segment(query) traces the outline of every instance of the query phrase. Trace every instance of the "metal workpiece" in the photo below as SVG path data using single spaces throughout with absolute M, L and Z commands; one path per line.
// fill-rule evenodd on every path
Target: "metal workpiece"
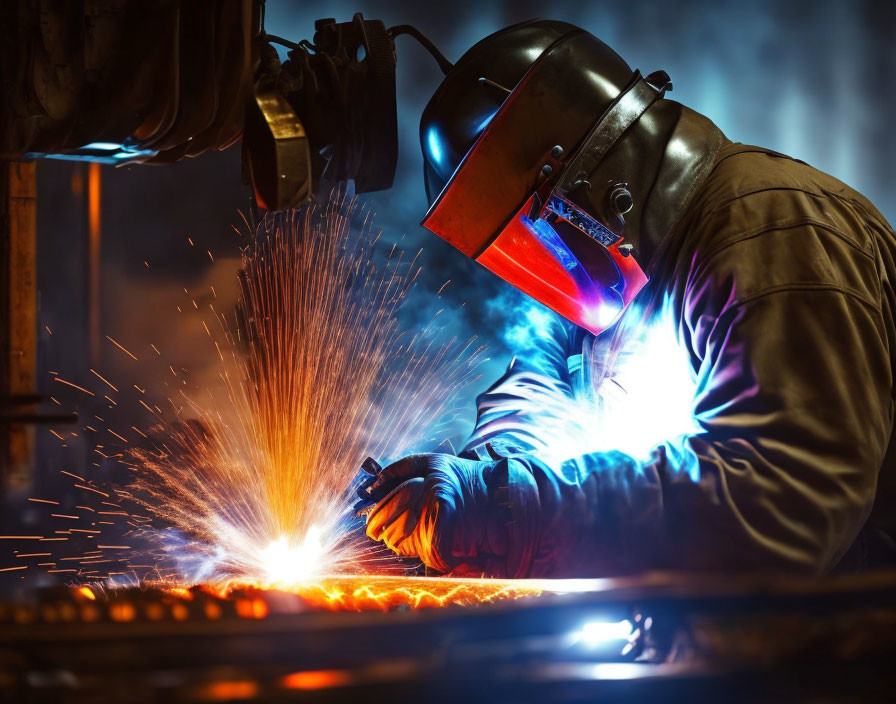
M 822 693 L 830 701 L 878 701 L 893 678 L 890 663 L 896 648 L 896 574 L 884 573 L 822 580 L 759 577 L 736 579 L 658 575 L 626 579 L 505 581 L 367 577 L 365 602 L 324 605 L 313 593 L 315 586 L 293 593 L 243 588 L 224 595 L 207 590 L 124 589 L 112 591 L 53 590 L 28 603 L 0 608 L 0 691 L 18 701 L 99 702 L 134 701 L 272 701 L 369 699 L 395 701 L 643 701 L 710 701 L 723 693 L 727 701 L 815 702 Z M 481 603 L 440 607 L 437 596 L 459 591 L 494 597 Z M 415 607 L 407 601 L 387 605 L 372 598 L 394 590 L 424 595 Z M 324 591 L 350 593 L 358 578 L 329 578 Z M 345 606 L 368 609 L 359 613 L 331 611 Z

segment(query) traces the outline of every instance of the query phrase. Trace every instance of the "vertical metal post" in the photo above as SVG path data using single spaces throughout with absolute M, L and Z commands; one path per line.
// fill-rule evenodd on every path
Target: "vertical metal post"
M 91 364 L 95 367 L 101 366 L 101 334 L 102 324 L 101 315 L 102 311 L 101 294 L 101 200 L 102 194 L 101 165 L 97 163 L 90 163 L 88 168 L 87 201 L 88 238 L 88 320 L 89 356 Z
M 0 180 L 0 198 L 3 202 L 0 209 L 0 318 L 0 394 L 6 402 L 2 405 L 5 410 L 25 411 L 29 407 L 19 401 L 36 394 L 37 330 L 36 242 L 36 163 L 0 162 L 3 176 Z M 8 425 L 0 422 L 0 449 L 4 483 L 9 489 L 27 486 L 32 479 L 34 448 L 34 428 L 24 425 Z

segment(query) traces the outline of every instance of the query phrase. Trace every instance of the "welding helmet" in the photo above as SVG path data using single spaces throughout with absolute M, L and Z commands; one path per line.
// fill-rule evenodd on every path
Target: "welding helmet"
M 474 45 L 452 68 L 424 111 L 421 121 L 426 190 L 431 204 L 422 224 L 512 285 L 585 329 L 598 334 L 612 325 L 648 280 L 637 255 L 636 242 L 627 241 L 625 217 L 634 204 L 626 183 L 602 168 L 605 156 L 668 87 L 668 76 L 661 71 L 645 78 L 629 67 L 611 48 L 587 32 L 567 23 L 537 20 L 505 28 Z

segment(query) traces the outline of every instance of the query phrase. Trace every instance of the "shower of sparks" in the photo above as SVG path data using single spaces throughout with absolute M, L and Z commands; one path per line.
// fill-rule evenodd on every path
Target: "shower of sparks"
M 397 313 L 419 270 L 395 248 L 387 260 L 377 263 L 375 241 L 366 225 L 359 234 L 351 228 L 349 214 L 332 205 L 325 213 L 306 211 L 265 220 L 243 262 L 240 307 L 234 323 L 218 315 L 218 335 L 213 335 L 226 396 L 181 397 L 188 410 L 180 421 L 155 430 L 155 449 L 138 448 L 129 454 L 137 477 L 133 491 L 136 500 L 160 523 L 178 531 L 162 541 L 170 551 L 175 579 L 212 581 L 237 577 L 263 584 L 280 585 L 342 570 L 363 570 L 372 550 L 348 529 L 351 485 L 365 456 L 396 457 L 430 430 L 458 386 L 470 380 L 475 352 L 467 346 L 440 342 L 435 326 L 414 333 L 399 329 Z

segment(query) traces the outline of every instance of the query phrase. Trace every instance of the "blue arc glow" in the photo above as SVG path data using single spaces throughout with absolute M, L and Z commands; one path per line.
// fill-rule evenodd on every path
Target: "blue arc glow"
M 620 452 L 638 461 L 647 461 L 656 447 L 703 431 L 693 414 L 698 381 L 688 353 L 678 338 L 675 318 L 668 307 L 647 319 L 642 319 L 643 312 L 636 307 L 628 308 L 615 328 L 596 338 L 590 354 L 577 368 L 590 375 L 590 383 L 567 382 L 557 378 L 549 362 L 542 370 L 539 361 L 552 358 L 539 353 L 551 346 L 558 331 L 557 317 L 538 306 L 538 314 L 520 313 L 517 326 L 513 328 L 513 341 L 529 341 L 528 367 L 535 368 L 508 393 L 506 402 L 496 402 L 490 412 L 495 419 L 503 416 L 506 434 L 526 439 L 516 444 L 552 466 L 590 454 Z M 615 336 L 618 347 L 609 352 Z
M 122 145 L 118 143 L 104 142 L 93 142 L 83 146 L 82 148 L 86 150 L 113 151 L 118 151 L 123 149 Z
M 665 307 L 660 313 L 648 320 L 635 323 L 621 333 L 624 337 L 619 354 L 605 378 L 595 390 L 592 409 L 579 407 L 581 412 L 588 410 L 593 414 L 589 441 L 592 446 L 589 452 L 620 451 L 638 460 L 647 459 L 654 448 L 665 442 L 701 432 L 702 428 L 695 419 L 694 411 L 697 383 L 689 354 L 678 338 L 676 321 L 669 307 Z M 634 309 L 631 316 L 637 316 L 639 311 Z

